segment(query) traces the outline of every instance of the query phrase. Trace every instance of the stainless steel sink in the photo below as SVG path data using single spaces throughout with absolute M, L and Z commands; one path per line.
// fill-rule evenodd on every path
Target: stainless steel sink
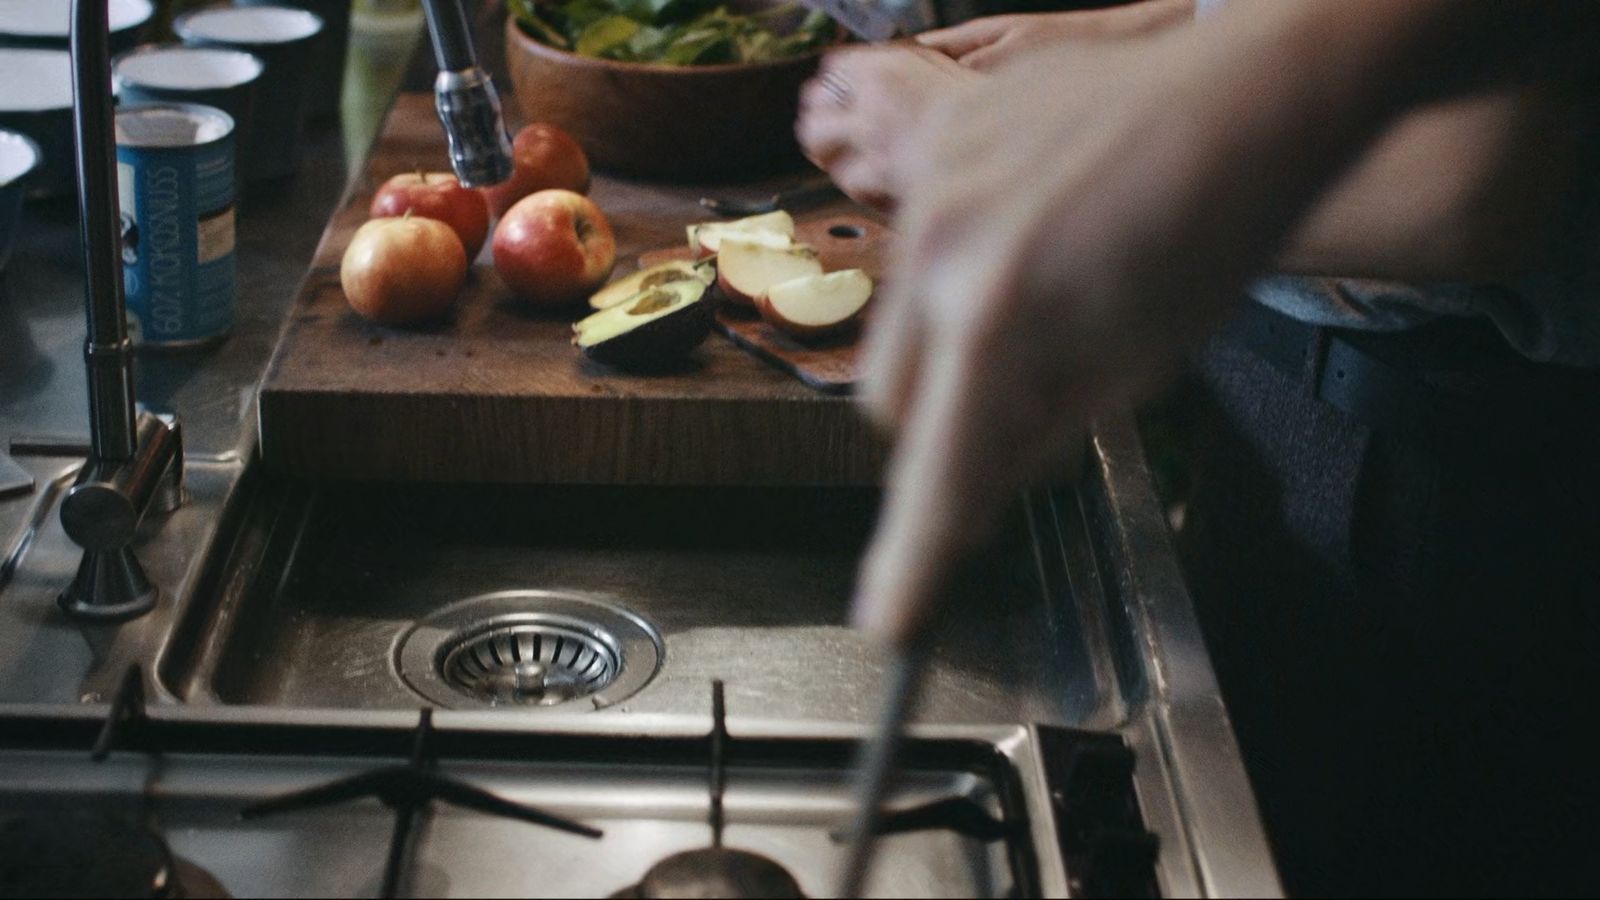
M 250 487 L 232 546 L 214 563 L 215 576 L 161 658 L 156 672 L 170 692 L 189 703 L 338 708 L 488 707 L 529 715 L 552 709 L 591 709 L 598 714 L 701 713 L 709 680 L 725 679 L 734 712 L 765 717 L 855 722 L 869 720 L 884 664 L 880 651 L 844 626 L 855 572 L 878 502 L 875 490 L 707 488 L 315 486 L 263 475 Z M 1118 711 L 1110 671 L 1097 671 L 1099 624 L 1086 630 L 1062 555 L 1081 522 L 1073 493 L 1037 494 L 1019 509 L 1003 539 L 972 566 L 952 595 L 923 718 L 941 722 L 1110 724 Z

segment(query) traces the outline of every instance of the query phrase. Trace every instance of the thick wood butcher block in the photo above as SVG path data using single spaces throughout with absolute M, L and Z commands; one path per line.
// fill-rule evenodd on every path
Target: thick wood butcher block
M 477 262 L 450 322 L 421 331 L 369 325 L 349 309 L 339 284 L 338 263 L 379 185 L 390 176 L 417 168 L 447 169 L 444 140 L 428 94 L 399 96 L 365 172 L 329 224 L 297 305 L 261 387 L 260 410 L 262 455 L 269 466 L 305 477 L 454 482 L 809 485 L 874 483 L 884 452 L 846 398 L 819 393 L 714 334 L 678 372 L 634 376 L 589 363 L 570 345 L 572 314 L 532 313 L 515 305 L 493 271 L 487 246 Z M 598 178 L 590 194 L 614 225 L 620 261 L 683 239 L 685 224 L 710 218 L 696 201 L 706 193 L 770 193 L 768 186 L 730 188 L 673 186 Z M 842 201 L 805 216 L 858 215 L 860 211 Z

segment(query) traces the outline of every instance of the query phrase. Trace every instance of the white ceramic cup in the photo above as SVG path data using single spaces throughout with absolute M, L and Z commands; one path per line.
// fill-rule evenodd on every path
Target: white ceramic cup
M 24 135 L 12 131 L 0 130 L 0 271 L 3 271 L 18 233 L 23 200 L 29 177 L 41 164 L 41 153 L 37 144 Z
M 259 103 L 258 90 L 266 66 L 258 57 L 244 51 L 214 47 L 196 47 L 180 44 L 142 45 L 117 57 L 113 64 L 113 79 L 124 103 L 177 103 L 210 106 L 226 112 L 235 122 L 235 140 L 240 156 L 238 171 L 241 181 L 249 181 L 256 174 L 248 170 L 244 158 L 254 139 L 255 107 Z
M 30 194 L 63 194 L 71 192 L 75 179 L 72 115 L 72 78 L 70 55 L 64 50 L 0 47 L 0 127 L 24 134 L 38 144 L 42 154 L 40 169 L 30 181 Z
M 311 84 L 308 76 L 324 24 L 318 15 L 297 8 L 273 6 L 240 7 L 219 5 L 206 7 L 181 15 L 174 23 L 174 30 L 187 46 L 242 50 L 260 59 L 266 67 L 257 84 L 254 107 L 248 115 L 248 144 L 241 144 L 241 166 L 247 180 L 278 178 L 291 174 L 298 166 L 302 131 L 307 115 L 309 92 L 323 86 Z
M 0 0 L 0 46 L 25 46 L 66 50 L 69 41 L 71 10 L 71 0 Z M 135 44 L 139 34 L 154 16 L 155 8 L 151 0 L 109 0 L 108 20 L 112 53 L 120 52 Z

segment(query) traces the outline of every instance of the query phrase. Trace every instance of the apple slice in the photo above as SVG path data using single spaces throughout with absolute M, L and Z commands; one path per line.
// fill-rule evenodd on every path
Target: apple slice
M 717 260 L 718 286 L 726 298 L 736 305 L 754 309 L 758 298 L 774 285 L 807 275 L 819 275 L 824 271 L 813 249 L 804 245 L 775 247 L 763 242 L 750 240 L 743 236 L 728 236 L 722 243 Z
M 787 211 L 779 210 L 773 212 L 727 222 L 707 222 L 688 226 L 687 231 L 689 245 L 699 259 L 719 253 L 721 242 L 725 236 L 737 236 L 779 248 L 792 245 L 795 232 L 795 222 Z
M 774 327 L 798 338 L 817 338 L 838 332 L 855 324 L 868 304 L 874 289 L 871 278 L 861 269 L 849 269 L 826 274 L 812 274 L 773 285 L 757 300 L 757 306 L 763 318 Z

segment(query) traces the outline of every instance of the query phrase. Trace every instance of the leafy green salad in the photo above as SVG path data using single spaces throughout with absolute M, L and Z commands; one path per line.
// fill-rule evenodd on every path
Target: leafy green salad
M 814 10 L 801 14 L 799 4 L 783 3 L 752 14 L 732 11 L 723 0 L 508 0 L 509 8 L 529 34 L 550 46 L 587 56 L 613 60 L 685 66 L 694 65 L 772 61 L 811 52 L 835 41 L 837 28 L 827 15 Z

